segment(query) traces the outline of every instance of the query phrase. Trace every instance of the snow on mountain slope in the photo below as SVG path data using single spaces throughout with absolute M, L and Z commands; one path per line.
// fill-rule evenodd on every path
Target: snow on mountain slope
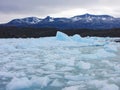
M 119 18 L 115 18 L 111 16 L 107 15 L 99 15 L 83 14 L 85 15 L 80 15 L 69 18 L 55 18 L 48 16 L 46 18 L 40 19 L 35 17 L 31 17 L 20 19 L 15 19 L 7 23 L 6 25 L 22 26 L 26 26 L 29 25 L 35 27 L 50 27 L 62 29 L 76 29 L 80 28 L 95 29 L 103 29 L 116 28 L 120 28 L 120 20 Z
M 35 24 L 39 23 L 42 19 L 40 19 L 36 17 L 26 17 L 28 18 L 16 19 L 15 19 L 9 22 L 9 24 Z
M 53 22 L 54 20 L 55 19 L 49 16 L 48 16 L 41 21 L 43 22 Z
M 75 16 L 71 18 L 73 22 L 74 21 L 78 21 L 83 20 L 87 22 L 92 22 L 90 21 L 99 20 L 97 21 L 101 20 L 105 21 L 105 20 L 109 21 L 114 20 L 114 17 L 107 15 L 93 15 L 89 14 L 85 14 L 83 15 Z

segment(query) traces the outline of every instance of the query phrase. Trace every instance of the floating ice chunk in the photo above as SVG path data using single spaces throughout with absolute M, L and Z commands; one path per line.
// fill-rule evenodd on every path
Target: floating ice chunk
M 56 35 L 57 40 L 66 41 L 71 41 L 71 38 L 66 34 L 59 31 L 58 31 Z
M 0 71 L 0 77 L 13 77 L 15 75 L 13 73 Z
M 104 63 L 110 66 L 114 66 L 115 65 L 108 60 L 103 60 L 102 63 Z
M 78 81 L 82 78 L 78 75 L 65 75 L 64 78 L 68 80 L 77 81 Z
M 108 84 L 104 86 L 102 86 L 104 87 L 99 90 L 119 90 L 119 87 L 117 85 L 113 84 Z
M 72 39 L 73 40 L 79 42 L 80 42 L 82 37 L 80 35 L 76 34 L 71 37 Z
M 46 87 L 51 80 L 47 77 L 33 77 L 31 80 L 32 86 L 35 87 L 39 87 L 43 88 Z
M 27 78 L 13 78 L 11 82 L 7 84 L 9 85 L 6 86 L 6 90 L 28 90 L 32 87 L 38 87 L 43 88 L 47 86 L 50 81 L 51 80 L 47 77 L 38 77 L 40 78 L 36 77 L 34 77 L 30 80 Z
M 86 62 L 81 61 L 77 63 L 78 68 L 81 69 L 90 69 L 91 68 L 91 64 Z
M 50 78 L 55 79 L 56 78 L 57 79 L 64 78 L 60 75 L 56 74 L 51 74 L 47 76 Z
M 87 43 L 90 45 L 104 45 L 103 40 L 100 39 L 100 41 L 97 37 L 91 38 L 93 37 L 87 37 L 83 38 L 79 35 L 77 34 L 73 36 L 72 39 L 73 40 L 78 42 Z
M 58 70 L 63 71 L 71 71 L 75 69 L 72 67 L 62 67 L 62 68 Z
M 17 78 L 13 78 L 11 82 L 7 84 L 9 85 L 6 86 L 6 90 L 17 90 L 28 89 L 31 85 L 30 79 L 29 81 L 27 78 L 20 78 L 22 79 Z
M 93 78 L 89 76 L 74 75 L 65 75 L 64 78 L 68 80 L 75 81 L 80 81 L 89 80 Z
M 117 77 L 111 77 L 109 80 L 109 82 L 113 82 L 113 83 L 117 84 L 117 86 L 120 86 L 120 77 L 115 78 Z M 119 88 L 120 88 L 120 87 L 119 87 Z
M 96 51 L 96 55 L 99 57 L 104 57 L 102 58 L 111 57 L 117 56 L 113 53 L 109 52 L 108 52 L 104 49 L 99 49 Z
M 57 79 L 55 80 L 54 80 L 50 86 L 57 87 L 61 87 L 65 84 Z
M 71 59 L 66 59 L 56 60 L 55 62 L 60 65 L 70 66 L 74 66 L 75 62 L 75 59 L 73 58 L 69 58 Z
M 116 64 L 115 66 L 114 64 L 114 68 L 115 70 L 120 72 L 120 64 Z
M 80 54 L 82 55 L 79 57 L 84 58 L 91 60 L 94 59 L 98 59 L 110 57 L 115 57 L 117 55 L 115 53 L 106 51 L 106 50 L 102 48 L 97 50 L 91 54 Z
M 104 48 L 106 51 L 111 52 L 117 52 L 118 50 L 116 45 L 108 45 L 110 44 L 106 45 L 105 44 Z
M 67 84 L 68 86 L 79 85 L 83 83 L 85 81 L 68 81 Z
M 55 70 L 56 68 L 54 64 L 48 64 L 42 67 L 42 68 L 46 70 Z
M 72 86 L 63 88 L 62 90 L 79 90 L 80 85 L 79 87 L 79 85 L 75 86 Z
M 107 81 L 105 80 L 92 80 L 87 83 L 91 86 L 97 87 L 95 88 L 100 88 L 107 84 Z
M 85 58 L 89 60 L 96 59 L 98 58 L 96 54 L 81 54 L 80 58 L 81 56 L 81 58 Z
M 113 84 L 107 84 L 109 83 L 105 80 L 94 80 L 87 83 L 94 86 L 97 88 L 99 88 L 99 90 L 119 90 L 119 87 L 117 85 Z
M 91 45 L 96 41 L 91 38 L 89 38 L 85 37 L 87 38 L 82 38 L 81 42 L 87 43 Z

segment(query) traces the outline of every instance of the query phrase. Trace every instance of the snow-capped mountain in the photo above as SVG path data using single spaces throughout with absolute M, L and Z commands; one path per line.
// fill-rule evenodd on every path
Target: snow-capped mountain
M 120 18 L 115 18 L 111 16 L 107 15 L 99 15 L 83 14 L 85 15 L 80 15 L 69 18 L 55 18 L 48 16 L 43 19 L 42 19 L 35 17 L 29 17 L 21 19 L 15 19 L 7 23 L 6 25 L 11 26 L 19 26 L 26 27 L 24 26 L 29 27 L 29 26 L 32 27 L 38 27 L 36 28 L 45 27 L 49 27 L 61 29 L 78 29 L 82 28 L 93 29 L 105 29 L 116 28 L 120 28 Z
M 83 15 L 75 16 L 71 18 L 73 22 L 74 21 L 78 21 L 91 22 L 95 20 L 102 20 L 104 21 L 109 20 L 107 21 L 111 20 L 109 21 L 114 20 L 114 17 L 107 15 L 93 15 L 89 14 L 85 14 Z
M 8 24 L 18 25 L 27 24 L 36 24 L 42 20 L 43 19 L 40 19 L 36 17 L 26 17 L 28 18 L 16 19 L 15 19 L 9 22 Z

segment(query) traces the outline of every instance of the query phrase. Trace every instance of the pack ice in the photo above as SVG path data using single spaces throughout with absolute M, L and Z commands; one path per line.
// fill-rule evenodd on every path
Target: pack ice
M 61 32 L 57 32 L 56 37 L 35 38 L 31 38 L 21 39 L 23 38 L 15 39 L 0 39 L 0 90 L 120 90 L 120 43 L 111 42 L 116 38 L 102 37 L 81 37 L 81 36 L 77 34 L 72 36 L 69 36 Z

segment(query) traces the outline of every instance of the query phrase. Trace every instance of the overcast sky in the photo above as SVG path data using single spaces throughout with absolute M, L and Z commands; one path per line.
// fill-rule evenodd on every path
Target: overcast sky
M 33 16 L 41 18 L 43 18 L 47 16 L 58 17 L 71 17 L 75 15 L 79 15 L 87 13 L 94 14 L 106 14 L 111 15 L 115 17 L 120 17 L 120 0 L 0 0 L 0 23 L 2 23 L 10 21 L 11 19 L 18 18 L 28 17 Z

